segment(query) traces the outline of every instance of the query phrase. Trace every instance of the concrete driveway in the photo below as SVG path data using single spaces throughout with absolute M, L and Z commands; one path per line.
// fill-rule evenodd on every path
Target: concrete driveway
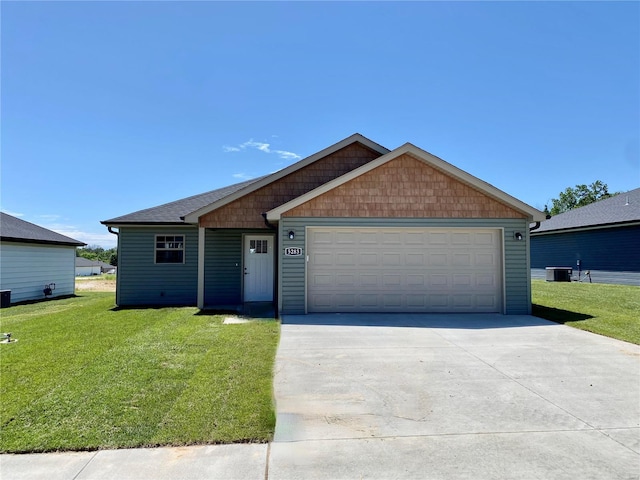
M 341 315 L 284 316 L 276 364 L 275 391 L 277 406 L 277 424 L 268 467 L 268 480 L 305 478 L 350 479 L 368 478 L 501 479 L 640 479 L 640 347 L 527 316 L 473 315 Z

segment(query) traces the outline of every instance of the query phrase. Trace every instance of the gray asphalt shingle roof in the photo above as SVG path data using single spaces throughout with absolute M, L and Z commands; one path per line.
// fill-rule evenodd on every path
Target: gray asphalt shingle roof
M 33 243 L 39 243 L 75 246 L 82 246 L 87 244 L 66 236 L 12 216 L 0 211 L 0 239 L 7 241 L 21 241 Z
M 532 232 L 533 234 L 552 231 L 605 225 L 622 224 L 631 222 L 640 221 L 640 187 L 628 192 L 581 207 L 555 216 L 542 222 L 540 228 Z
M 261 177 L 207 192 L 154 207 L 137 211 L 129 214 L 107 220 L 100 222 L 106 225 L 131 223 L 136 224 L 180 224 L 184 223 L 182 217 L 190 213 L 226 197 L 258 181 L 265 177 Z

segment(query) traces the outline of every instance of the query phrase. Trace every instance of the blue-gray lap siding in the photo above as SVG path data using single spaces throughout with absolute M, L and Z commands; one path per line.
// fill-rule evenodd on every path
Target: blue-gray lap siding
M 117 304 L 121 307 L 147 305 L 197 305 L 198 241 L 198 227 L 166 227 L 121 227 L 119 231 L 118 270 L 117 281 L 118 285 Z M 185 235 L 185 264 L 155 264 L 155 235 Z
M 306 252 L 302 257 L 284 256 L 282 251 L 287 247 L 296 247 L 305 248 L 305 227 L 317 226 L 387 227 L 416 227 L 451 228 L 457 227 L 468 228 L 491 228 L 504 229 L 503 242 L 503 271 L 505 314 L 531 314 L 531 286 L 530 279 L 528 222 L 524 219 L 396 219 L 374 218 L 309 218 L 285 217 L 280 221 L 279 229 L 283 244 L 279 247 L 280 257 L 278 272 L 280 283 L 281 298 L 280 312 L 286 314 L 305 314 L 305 304 L 306 272 L 305 268 Z M 525 236 L 523 241 L 514 240 L 514 232 L 520 232 Z M 287 234 L 292 229 L 295 233 L 295 240 L 289 240 Z
M 640 272 L 640 225 L 635 226 L 617 227 L 561 233 L 533 234 L 531 241 L 531 262 L 532 268 L 544 268 L 550 266 L 558 266 L 577 267 L 577 260 L 581 260 L 581 270 L 596 270 Z
M 205 234 L 205 268 L 204 303 L 205 307 L 228 306 L 236 306 L 243 303 L 242 289 L 243 285 L 243 234 L 268 234 L 274 232 L 264 229 L 244 230 L 228 229 L 212 230 L 206 229 Z

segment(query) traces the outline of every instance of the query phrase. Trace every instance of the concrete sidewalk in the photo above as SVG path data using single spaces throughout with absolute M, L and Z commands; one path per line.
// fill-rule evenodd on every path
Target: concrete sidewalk
M 640 479 L 640 347 L 527 316 L 473 315 L 315 315 L 284 317 L 276 364 L 275 388 L 278 425 L 272 445 L 230 445 L 0 456 L 0 478 L 4 480 L 42 479 L 51 480 L 298 479 L 413 478 L 426 479 Z
M 0 480 L 162 480 L 265 479 L 269 444 L 239 444 L 164 448 L 108 450 L 93 452 L 76 452 L 20 455 L 0 455 Z

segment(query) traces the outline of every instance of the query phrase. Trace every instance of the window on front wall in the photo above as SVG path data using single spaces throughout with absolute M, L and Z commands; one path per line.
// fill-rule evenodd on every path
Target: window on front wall
M 168 264 L 184 263 L 184 247 L 185 243 L 184 239 L 184 235 L 156 235 L 155 240 L 155 263 Z
M 250 253 L 253 254 L 267 254 L 268 252 L 268 240 L 250 240 Z

